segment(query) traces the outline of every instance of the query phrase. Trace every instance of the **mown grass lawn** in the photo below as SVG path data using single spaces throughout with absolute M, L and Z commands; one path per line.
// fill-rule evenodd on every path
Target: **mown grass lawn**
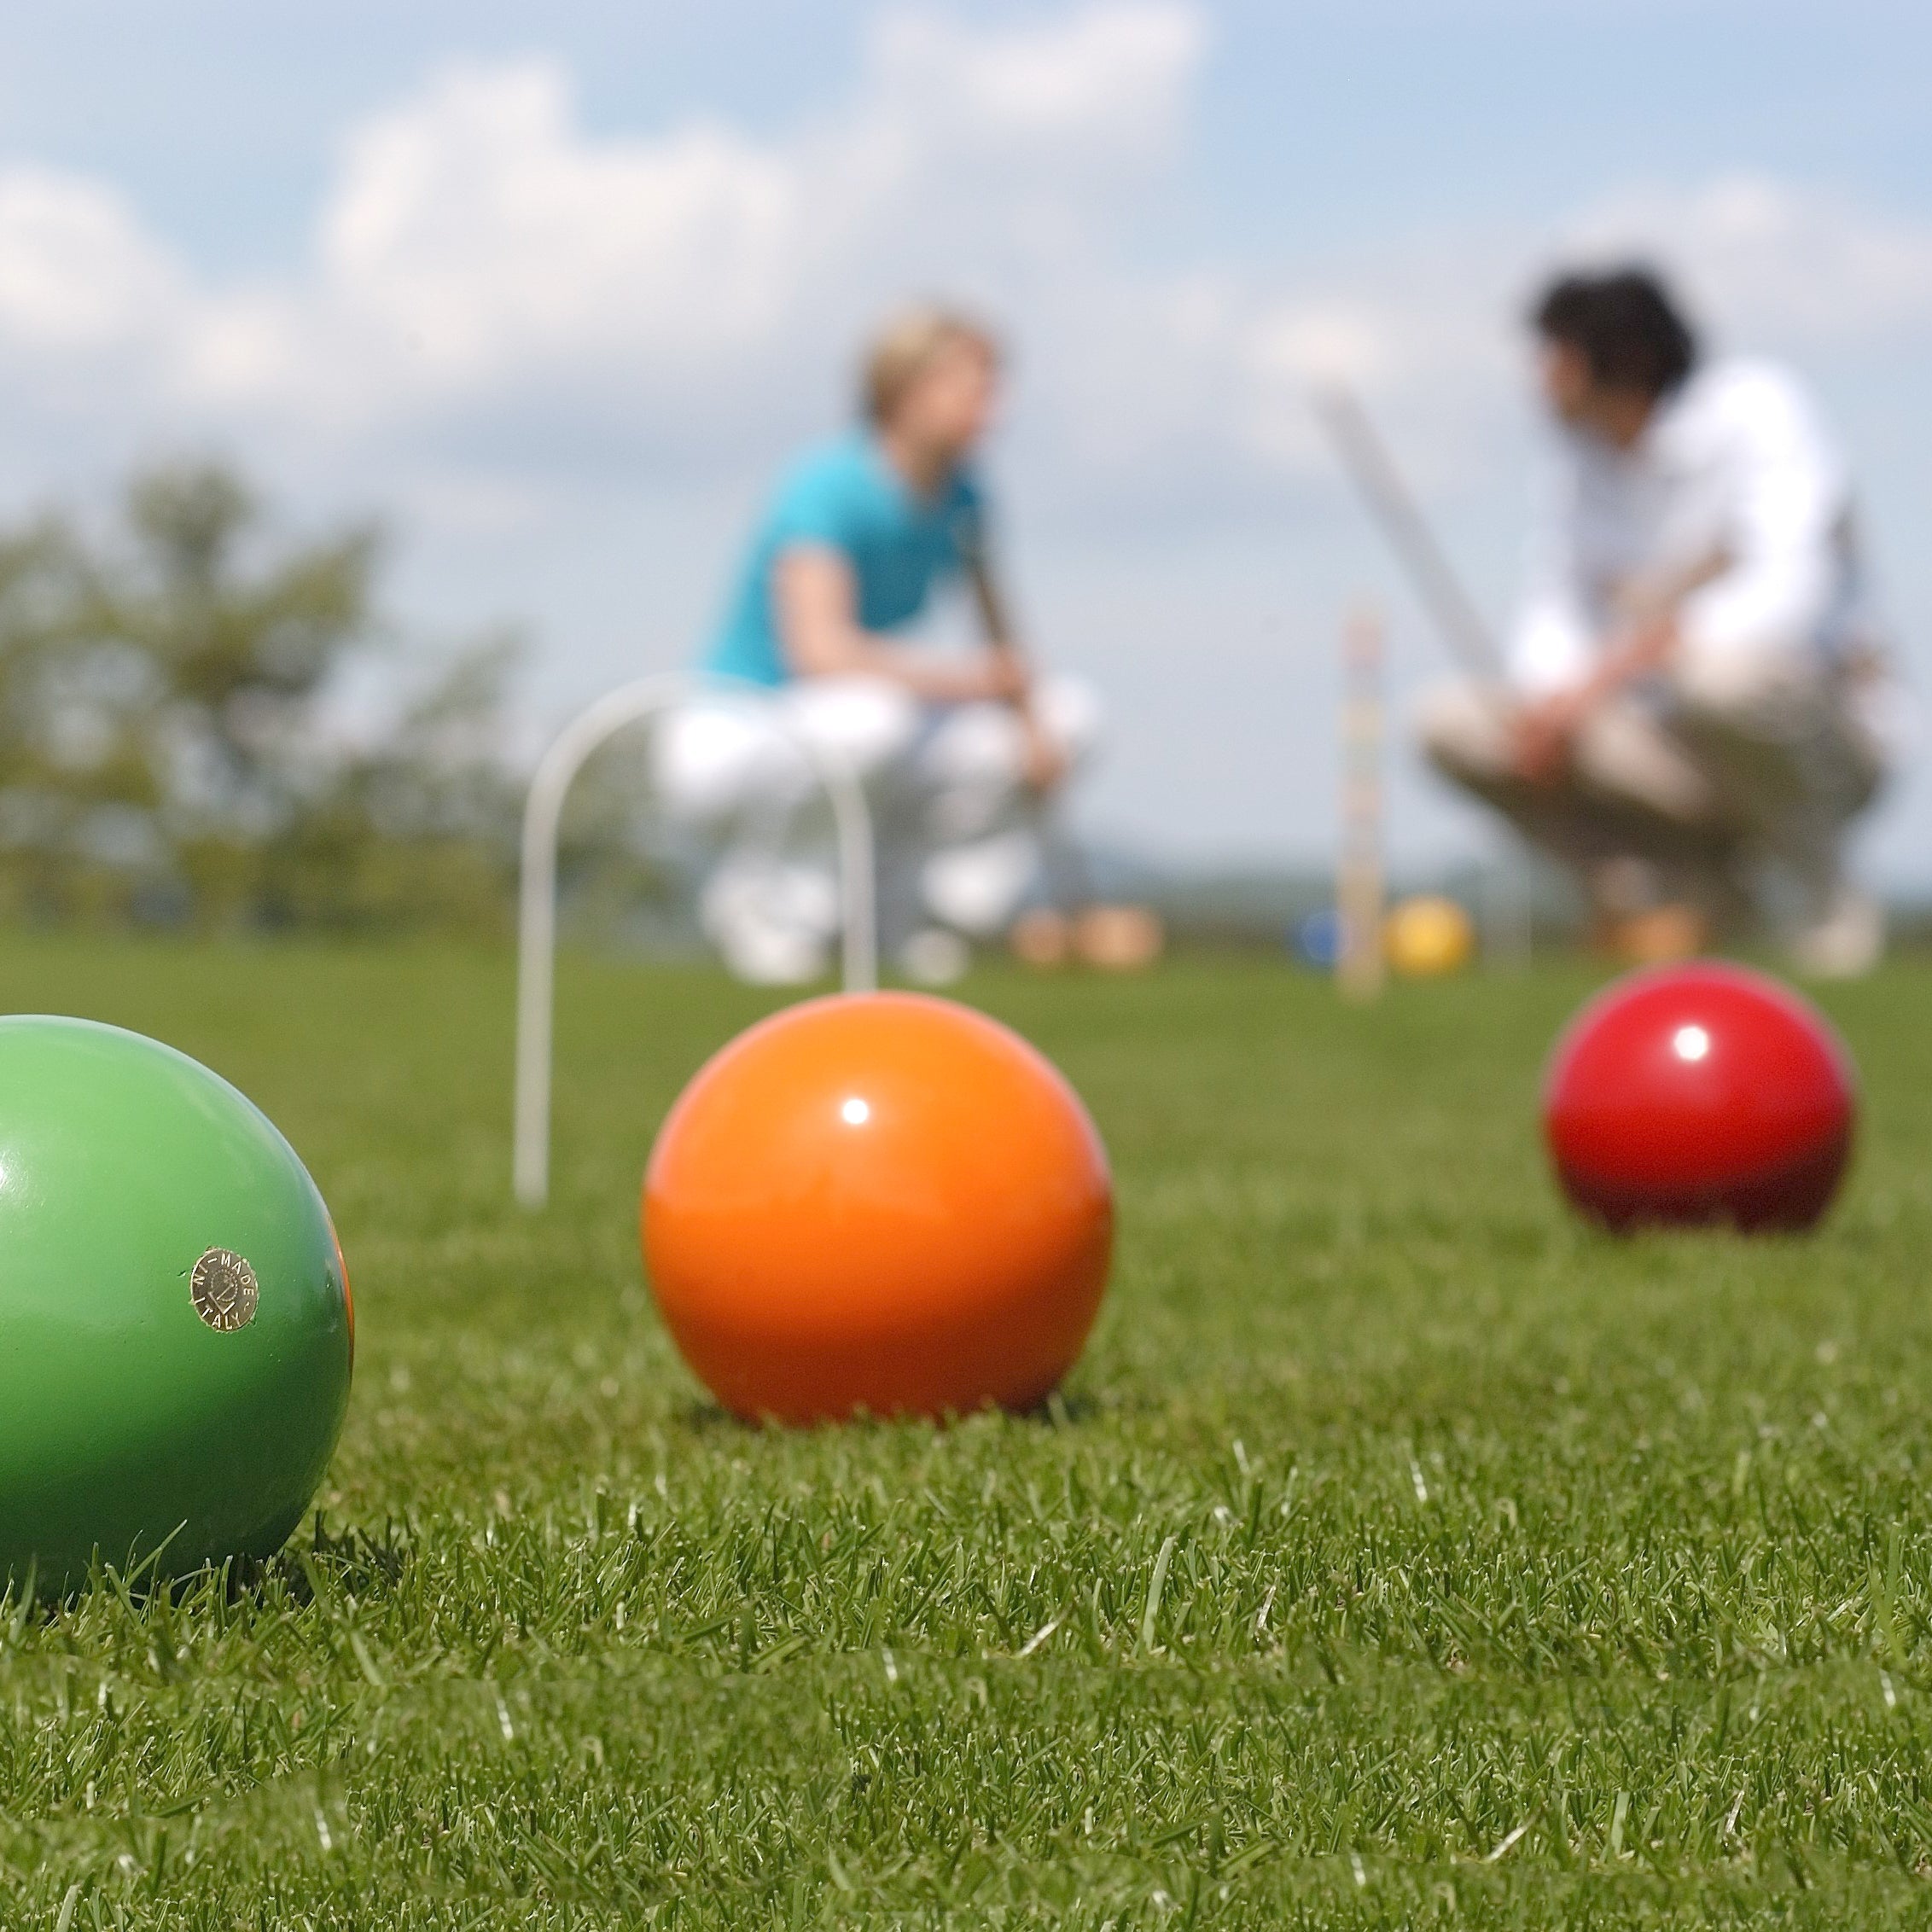
M 1114 1152 L 1123 1214 L 1115 1283 L 1089 1353 L 1047 1414 L 787 1434 L 724 1420 L 681 1370 L 650 1310 L 635 1249 L 635 1190 L 654 1126 L 686 1074 L 764 1003 L 703 974 L 579 959 L 562 974 L 556 1199 L 538 1217 L 508 1202 L 508 962 L 476 951 L 95 944 L 13 938 L 0 945 L 0 1008 L 80 1012 L 156 1033 L 233 1078 L 282 1125 L 331 1201 L 357 1286 L 360 1353 L 349 1423 L 311 1528 L 263 1578 L 134 1603 L 109 1589 L 0 1626 L 0 1923 L 9 1927 L 1650 1926 L 1932 1923 L 1932 972 L 1906 965 L 1829 999 L 1866 1074 L 1865 1129 L 1853 1185 L 1822 1235 L 1802 1243 L 1673 1237 L 1613 1246 L 1568 1222 L 1545 1177 L 1533 1120 L 1539 1058 L 1588 981 L 1564 969 L 1404 990 L 1366 1013 L 1269 963 L 1184 963 L 1138 981 L 981 977 L 966 990 L 1052 1053 L 1089 1099 Z

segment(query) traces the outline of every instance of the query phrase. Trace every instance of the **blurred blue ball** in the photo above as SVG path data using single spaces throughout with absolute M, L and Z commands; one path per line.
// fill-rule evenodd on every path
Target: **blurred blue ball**
M 1291 940 L 1294 951 L 1303 962 L 1314 969 L 1325 972 L 1333 970 L 1340 956 L 1342 941 L 1342 922 L 1339 911 L 1330 906 L 1306 914 L 1292 929 Z

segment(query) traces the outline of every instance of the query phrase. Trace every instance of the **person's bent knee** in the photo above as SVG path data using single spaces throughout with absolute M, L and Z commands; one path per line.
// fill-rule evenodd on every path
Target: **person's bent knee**
M 1821 702 L 1824 684 L 1819 669 L 1807 652 L 1777 646 L 1760 648 L 1701 646 L 1685 643 L 1671 669 L 1671 698 L 1681 713 L 1696 721 L 1748 730 L 1762 721 L 1787 719 L 1795 712 Z
M 861 677 L 806 678 L 786 688 L 782 702 L 788 724 L 812 750 L 838 757 L 861 779 L 870 779 L 906 754 L 919 735 L 922 707 L 908 690 L 885 678 Z
M 773 789 L 774 765 L 784 756 L 771 721 L 742 705 L 701 701 L 678 707 L 663 719 L 652 737 L 652 775 L 664 808 L 673 820 L 688 826 L 701 828 L 724 823 L 744 808 L 754 796 Z
M 1496 695 L 1464 681 L 1439 684 L 1423 694 L 1415 707 L 1413 722 L 1416 736 L 1426 758 L 1437 771 L 1457 783 L 1487 784 L 1507 774 L 1510 768 L 1508 736 Z
M 1077 770 L 1095 758 L 1104 738 L 1104 707 L 1095 688 L 1081 678 L 1056 674 L 1040 681 L 1034 693 L 1035 714 L 1044 730 L 1067 761 L 1069 771 Z

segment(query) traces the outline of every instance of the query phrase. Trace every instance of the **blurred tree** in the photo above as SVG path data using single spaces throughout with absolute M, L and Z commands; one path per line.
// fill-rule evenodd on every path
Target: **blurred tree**
M 262 851 L 261 912 L 272 922 L 346 927 L 428 926 L 492 930 L 508 922 L 521 799 L 503 742 L 505 687 L 521 647 L 506 634 L 457 651 L 405 696 L 393 724 L 372 743 L 338 756 L 325 785 L 311 792 Z
M 513 847 L 514 788 L 498 741 L 509 643 L 490 640 L 440 667 L 375 744 L 354 745 L 326 730 L 322 700 L 354 654 L 399 649 L 374 600 L 380 533 L 365 522 L 308 542 L 276 543 L 254 493 L 228 468 L 192 464 L 138 475 L 125 493 L 121 530 L 94 539 L 68 520 L 47 516 L 0 538 L 0 905 L 44 917 L 189 917 L 204 925 L 319 921 L 347 925 L 501 922 Z
M 91 572 L 83 548 L 67 525 L 49 517 L 0 541 L 0 891 L 12 907 L 57 916 L 102 908 L 154 858 L 160 788 L 148 751 L 146 724 L 154 694 L 154 678 L 137 650 L 88 633 Z
M 291 831 L 310 795 L 327 783 L 326 750 L 313 730 L 316 698 L 350 652 L 375 640 L 372 589 L 378 535 L 369 525 L 268 556 L 259 501 L 231 471 L 206 465 L 165 468 L 136 477 L 126 495 L 127 545 L 93 561 L 80 640 L 83 649 L 128 656 L 147 666 L 152 697 L 143 736 L 160 796 L 160 837 L 183 876 L 198 919 L 223 924 L 261 913 L 263 850 Z

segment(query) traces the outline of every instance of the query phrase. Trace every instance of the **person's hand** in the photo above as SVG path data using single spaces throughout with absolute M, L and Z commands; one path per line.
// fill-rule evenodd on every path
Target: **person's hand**
M 1595 671 L 1585 681 L 1545 695 L 1520 708 L 1510 723 L 1512 765 L 1518 775 L 1534 784 L 1552 783 L 1569 761 L 1577 732 L 1598 707 L 1636 682 L 1665 670 L 1679 649 L 1679 631 L 1675 614 L 1668 612 L 1653 617 L 1614 641 L 1605 649 Z
M 1025 660 L 1015 652 L 1007 649 L 990 649 L 985 653 L 980 666 L 976 696 L 985 701 L 1021 705 L 1030 692 L 1032 680 L 1030 670 Z
M 1589 713 L 1593 697 L 1586 686 L 1552 693 L 1520 708 L 1510 721 L 1511 763 L 1517 774 L 1531 784 L 1544 785 L 1554 783 L 1568 763 L 1575 735 Z

